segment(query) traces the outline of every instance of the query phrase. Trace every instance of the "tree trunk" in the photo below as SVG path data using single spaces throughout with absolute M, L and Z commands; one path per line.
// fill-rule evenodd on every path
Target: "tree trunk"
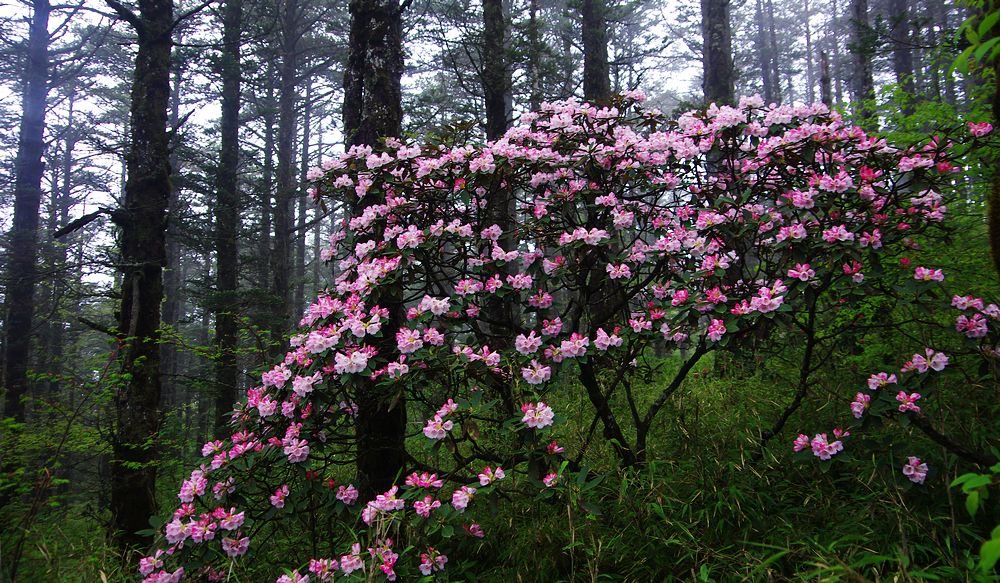
M 530 111 L 536 111 L 540 108 L 542 100 L 540 64 L 541 58 L 541 51 L 538 16 L 539 6 L 539 0 L 529 0 L 528 49 L 527 73 L 529 84 L 529 107 Z
M 780 104 L 782 100 L 782 96 L 780 86 L 781 75 L 779 65 L 779 53 L 777 45 L 777 39 L 774 20 L 774 10 L 772 0 L 766 0 L 766 7 L 768 26 L 768 32 L 769 50 L 771 70 L 771 78 L 773 85 L 772 93 L 776 102 Z M 789 100 L 793 101 L 795 96 L 789 95 Z M 791 94 L 791 87 L 789 90 Z
M 703 47 L 703 90 L 706 103 L 731 104 L 735 103 L 735 75 L 733 63 L 730 20 L 730 0 L 701 0 Z
M 47 0 L 34 0 L 23 86 L 22 106 L 17 155 L 15 162 L 14 215 L 10 241 L 7 275 L 4 358 L 5 414 L 19 422 L 25 421 L 25 409 L 22 399 L 28 388 L 27 374 L 33 323 L 35 287 L 38 276 L 37 269 L 39 210 L 42 195 L 41 182 L 44 169 L 42 158 L 45 149 L 44 136 L 46 105 L 48 90 L 48 48 L 49 42 L 48 21 L 51 8 Z
M 815 102 L 815 80 L 813 54 L 814 48 L 812 40 L 811 26 L 810 23 L 811 12 L 809 0 L 804 0 L 803 4 L 804 14 L 805 39 L 806 47 L 806 65 L 807 91 L 806 95 L 807 101 L 811 104 Z
M 351 20 L 348 63 L 345 73 L 344 132 L 348 145 L 368 144 L 376 149 L 380 147 L 379 137 L 400 136 L 402 123 L 401 80 L 403 65 L 401 11 L 398 0 L 351 0 L 349 6 Z M 405 402 L 401 394 L 379 392 L 372 383 L 357 391 L 358 414 L 356 418 L 357 454 L 357 469 L 361 497 L 368 498 L 391 487 L 399 473 L 404 469 L 407 457 L 405 449 L 406 415 Z M 388 309 L 389 313 L 376 347 L 384 355 L 395 350 L 395 334 L 404 319 L 401 287 L 393 286 L 383 291 L 371 301 Z M 378 200 L 366 198 L 363 202 L 357 198 L 350 201 L 351 213 L 356 216 L 367 204 L 377 204 Z
M 605 0 L 582 0 L 582 38 L 584 57 L 584 99 L 591 102 L 603 102 L 608 100 L 611 94 L 607 46 L 607 37 L 605 13 L 606 9 Z
M 496 140 L 504 134 L 508 126 L 506 99 L 509 87 L 506 60 L 506 31 L 507 27 L 503 12 L 502 0 L 483 0 L 484 40 L 482 66 L 482 79 L 486 116 L 486 136 L 488 140 Z
M 914 86 L 914 68 L 910 34 L 910 20 L 908 0 L 890 0 L 889 8 L 891 25 L 892 57 L 893 69 L 897 84 L 907 97 L 903 109 L 904 113 L 909 114 L 913 111 L 913 100 L 916 96 Z
M 820 89 L 822 102 L 829 108 L 833 108 L 833 99 L 831 83 L 829 60 L 828 55 L 826 51 L 822 51 L 820 55 Z
M 868 11 L 868 0 L 851 0 L 852 20 L 850 50 L 853 58 L 852 91 L 853 108 L 861 123 L 868 130 L 874 129 L 877 124 L 875 117 L 874 102 L 875 96 L 872 61 L 874 46 L 873 32 L 869 24 Z
M 240 225 L 239 164 L 239 119 L 241 95 L 241 65 L 240 42 L 242 23 L 242 0 L 227 0 L 222 12 L 223 44 L 219 68 L 222 80 L 220 134 L 221 139 L 219 160 L 216 176 L 217 201 L 215 207 L 216 296 L 214 301 L 215 323 L 215 344 L 220 353 L 215 365 L 215 434 L 217 438 L 229 437 L 228 414 L 233 409 L 238 389 L 238 367 L 236 354 L 238 338 L 238 325 L 236 312 L 239 269 L 239 260 L 237 239 Z
M 296 104 L 298 45 L 302 33 L 299 0 L 286 0 L 282 6 L 281 39 L 279 74 L 277 154 L 277 187 L 273 213 L 274 235 L 271 259 L 271 291 L 276 302 L 271 328 L 273 341 L 279 341 L 283 337 L 291 319 L 291 290 L 290 283 L 291 263 L 292 203 L 294 187 L 294 163 L 296 138 Z M 282 349 L 280 341 L 275 349 L 279 354 Z
M 296 324 L 305 305 L 306 235 L 305 229 L 307 220 L 307 213 L 310 202 L 308 198 L 300 193 L 298 197 L 295 236 L 295 250 L 294 291 L 292 303 L 292 325 Z M 303 114 L 302 119 L 302 135 L 299 182 L 302 186 L 307 183 L 310 164 L 310 145 L 313 101 L 311 80 L 307 79 Z
M 163 298 L 162 275 L 165 259 L 167 209 L 170 193 L 170 170 L 167 125 L 173 21 L 173 0 L 142 0 L 138 17 L 118 4 L 114 5 L 136 29 L 138 43 L 131 97 L 130 144 L 126 158 L 127 174 L 123 205 L 116 218 L 119 225 L 122 283 L 118 328 L 122 338 L 119 353 L 123 381 L 114 398 L 116 427 L 112 441 L 111 490 L 112 528 L 123 551 L 148 544 L 152 537 L 137 532 L 148 528 L 148 519 L 156 510 L 155 487 L 158 432 L 160 427 L 160 415 L 157 407 L 160 395 L 159 346 L 160 306 Z
M 758 64 L 760 69 L 764 102 L 768 104 L 775 102 L 774 89 L 774 84 L 771 79 L 772 72 L 770 48 L 766 32 L 763 5 L 763 0 L 756 0 L 755 7 L 756 33 Z

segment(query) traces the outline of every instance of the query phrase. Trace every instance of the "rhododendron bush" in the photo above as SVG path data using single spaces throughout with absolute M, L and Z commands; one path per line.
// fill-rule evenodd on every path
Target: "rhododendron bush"
M 737 349 L 755 338 L 772 337 L 802 345 L 802 392 L 808 385 L 823 343 L 851 324 L 837 324 L 838 309 L 855 298 L 887 293 L 906 278 L 913 285 L 937 285 L 943 274 L 932 266 L 886 269 L 946 216 L 944 193 L 955 172 L 944 139 L 900 148 L 847 123 L 821 105 L 764 107 L 759 99 L 682 114 L 675 122 L 642 107 L 637 93 L 604 109 L 571 101 L 545 105 L 540 112 L 526 114 L 502 139 L 482 145 L 407 144 L 390 138 L 378 149 L 357 146 L 313 172 L 315 198 L 346 202 L 358 210 L 333 236 L 324 257 L 335 265 L 336 281 L 307 310 L 283 360 L 265 373 L 234 414 L 232 438 L 204 445 L 204 462 L 182 483 L 175 512 L 164 522 L 161 550 L 143 560 L 141 571 L 150 582 L 178 578 L 221 579 L 232 569 L 266 559 L 277 540 L 298 540 L 272 569 L 279 581 L 324 581 L 345 575 L 393 579 L 446 572 L 459 564 L 464 548 L 489 535 L 476 522 L 498 492 L 528 497 L 562 488 L 568 472 L 589 473 L 580 464 L 590 439 L 566 441 L 587 429 L 566 427 L 552 399 L 567 390 L 585 393 L 594 422 L 623 465 L 642 466 L 651 458 L 650 433 L 669 399 L 706 353 Z M 406 466 L 389 489 L 368 496 L 348 477 L 359 448 L 355 424 L 373 398 L 388 410 L 406 412 Z M 898 371 L 878 371 L 846 412 L 919 411 L 925 397 L 894 375 L 928 376 L 948 365 L 948 355 L 929 347 Z M 635 394 L 633 380 L 646 373 L 648 357 L 666 351 L 678 351 L 682 363 L 652 398 Z M 815 437 L 799 436 L 794 445 L 826 460 L 841 452 L 845 430 L 819 429 Z M 958 327 L 976 338 L 995 314 L 977 303 Z M 901 471 L 913 482 L 923 481 L 928 469 L 915 452 Z M 775 435 L 788 417 L 777 410 Z

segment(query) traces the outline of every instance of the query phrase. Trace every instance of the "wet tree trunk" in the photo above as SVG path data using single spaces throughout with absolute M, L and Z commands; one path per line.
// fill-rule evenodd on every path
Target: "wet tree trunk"
M 348 61 L 344 80 L 345 98 L 343 112 L 345 134 L 348 145 L 366 144 L 378 149 L 381 137 L 400 135 L 402 122 L 401 81 L 403 66 L 401 11 L 398 0 L 351 0 L 349 6 L 351 18 Z M 357 394 L 358 413 L 356 420 L 358 478 L 361 496 L 368 498 L 389 488 L 405 466 L 407 457 L 405 449 L 406 411 L 403 394 L 381 391 L 371 384 L 360 389 Z M 383 291 L 373 302 L 389 310 L 389 318 L 383 323 L 382 338 L 376 346 L 381 353 L 388 354 L 395 350 L 394 336 L 403 321 L 402 288 L 393 287 Z M 378 201 L 352 199 L 350 205 L 352 214 L 357 215 L 367 205 Z
M 591 102 L 600 102 L 607 101 L 611 95 L 607 45 L 606 5 L 604 0 L 582 0 L 582 38 L 584 58 L 584 99 Z
M 291 266 L 292 204 L 295 178 L 294 167 L 296 127 L 296 103 L 298 44 L 301 37 L 301 23 L 300 6 L 298 0 L 287 0 L 282 6 L 281 41 L 279 72 L 277 151 L 277 186 L 273 215 L 274 235 L 271 259 L 271 291 L 276 303 L 272 325 L 272 340 L 278 342 L 275 349 L 279 354 L 282 349 L 281 340 L 291 320 L 291 306 L 292 292 L 290 282 Z
M 772 80 L 772 72 L 770 46 L 765 25 L 765 21 L 763 7 L 763 0 L 756 0 L 755 7 L 756 33 L 758 64 L 760 69 L 764 101 L 769 104 L 775 102 L 775 84 Z
M 484 39 L 482 71 L 482 82 L 484 94 L 486 117 L 486 136 L 488 140 L 496 140 L 506 131 L 508 122 L 506 105 L 509 86 L 506 62 L 506 22 L 503 12 L 502 0 L 484 0 L 483 5 L 484 29 Z
M 833 98 L 831 84 L 830 67 L 828 55 L 826 51 L 822 51 L 820 55 L 820 90 L 822 102 L 828 107 L 832 108 L 833 104 Z
M 48 21 L 51 8 L 47 0 L 34 0 L 28 43 L 28 53 L 25 68 L 17 156 L 15 162 L 14 215 L 10 241 L 7 275 L 4 357 L 5 415 L 23 423 L 25 419 L 25 409 L 22 399 L 28 388 L 27 374 L 33 323 L 37 270 L 39 211 L 42 196 L 41 183 L 44 167 L 43 163 L 45 118 L 48 89 L 48 50 L 49 42 Z
M 730 0 L 701 0 L 703 47 L 703 90 L 706 103 L 731 104 L 735 102 L 735 74 L 733 65 L 732 40 L 730 21 Z
M 815 102 L 815 84 L 814 61 L 814 46 L 812 40 L 812 34 L 810 22 L 811 12 L 811 8 L 808 0 L 804 0 L 803 4 L 806 51 L 806 66 L 807 88 L 806 96 L 807 100 L 810 104 Z
M 916 98 L 914 84 L 914 67 L 910 33 L 910 20 L 908 0 L 891 0 L 889 6 L 891 29 L 893 70 L 896 78 L 896 82 L 908 98 L 904 103 L 904 113 L 912 113 L 913 109 L 912 100 Z
M 221 438 L 229 435 L 228 414 L 233 408 L 238 390 L 238 369 L 236 353 L 238 338 L 237 315 L 234 311 L 238 291 L 239 261 L 237 240 L 240 223 L 240 203 L 238 173 L 239 167 L 239 119 L 241 95 L 241 66 L 240 39 L 242 23 L 242 0 L 227 0 L 222 15 L 223 37 L 222 57 L 218 65 L 222 80 L 220 134 L 221 140 L 219 160 L 216 176 L 217 201 L 214 209 L 215 221 L 216 282 L 215 313 L 215 341 L 219 354 L 215 367 L 216 398 L 215 403 L 215 436 Z
M 869 24 L 868 11 L 868 0 L 851 0 L 852 21 L 851 26 L 851 44 L 850 48 L 853 60 L 852 83 L 852 91 L 853 109 L 860 119 L 862 125 L 871 131 L 876 125 L 875 112 L 873 104 L 875 97 L 872 60 L 874 49 L 873 32 Z
M 118 328 L 122 338 L 119 353 L 123 381 L 114 398 L 115 432 L 112 439 L 111 490 L 112 528 L 123 551 L 147 545 L 152 538 L 137 532 L 148 528 L 148 519 L 156 511 L 155 488 L 158 432 L 160 427 L 158 404 L 161 389 L 159 371 L 159 346 L 160 306 L 163 298 L 162 275 L 166 258 L 165 243 L 170 185 L 170 170 L 167 125 L 173 21 L 173 0 L 141 0 L 138 15 L 113 0 L 107 3 L 136 29 L 138 43 L 131 97 L 130 144 L 126 159 L 127 176 L 122 207 L 115 218 L 120 230 L 120 253 L 122 281 Z

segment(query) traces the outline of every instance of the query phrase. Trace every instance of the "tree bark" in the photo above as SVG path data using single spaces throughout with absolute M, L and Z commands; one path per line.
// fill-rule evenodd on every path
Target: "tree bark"
M 148 528 L 148 519 L 156 510 L 155 487 L 158 432 L 160 427 L 159 333 L 168 203 L 170 194 L 170 170 L 167 125 L 173 21 L 173 0 L 140 0 L 138 14 L 127 18 L 136 30 L 138 43 L 131 97 L 130 144 L 126 159 L 127 176 L 122 207 L 118 212 L 122 281 L 118 329 L 122 339 L 119 349 L 122 383 L 114 398 L 116 427 L 112 441 L 111 500 L 112 528 L 123 551 L 148 544 L 152 538 L 137 532 Z M 115 3 L 119 10 L 128 10 Z
M 914 68 L 910 32 L 910 20 L 908 0 L 890 0 L 889 9 L 891 26 L 892 54 L 893 69 L 897 84 L 908 98 L 904 103 L 903 111 L 908 114 L 913 112 L 912 101 L 915 97 L 914 78 Z
M 852 92 L 853 108 L 861 123 L 868 130 L 874 129 L 876 125 L 875 114 L 873 103 L 875 96 L 872 59 L 874 51 L 874 45 L 873 32 L 869 24 L 868 11 L 868 0 L 851 0 L 852 20 L 851 25 L 851 45 L 850 49 L 853 59 Z
M 348 146 L 366 144 L 379 150 L 381 137 L 400 136 L 402 123 L 401 80 L 403 65 L 401 10 L 398 0 L 351 0 L 349 6 L 351 21 L 347 68 L 345 72 L 344 131 Z M 380 391 L 372 383 L 360 388 L 357 393 L 356 446 L 359 489 L 362 497 L 369 498 L 389 488 L 405 466 L 407 457 L 405 449 L 406 415 L 405 401 L 402 394 Z M 376 347 L 383 355 L 395 350 L 395 334 L 404 320 L 402 289 L 393 285 L 371 301 L 389 310 L 389 314 Z M 349 204 L 352 215 L 358 215 L 367 204 L 376 204 L 378 200 L 367 198 L 363 201 L 353 198 Z
M 507 26 L 503 11 L 502 0 L 483 0 L 484 40 L 482 66 L 482 78 L 486 115 L 486 136 L 488 140 L 496 140 L 504 134 L 508 124 L 506 102 L 506 96 L 509 90 L 508 74 L 506 62 L 506 45 L 505 41 Z
M 804 0 L 803 4 L 806 51 L 807 100 L 810 104 L 815 102 L 815 84 L 814 63 L 813 54 L 814 48 L 812 40 L 812 34 L 810 22 L 811 12 L 811 8 L 808 0 Z
M 763 0 L 756 0 L 755 7 L 756 33 L 758 64 L 760 69 L 764 102 L 769 104 L 775 102 L 774 89 L 775 85 L 772 81 L 772 58 L 770 52 L 770 46 L 767 35 L 763 7 Z
M 283 337 L 291 320 L 291 308 L 292 292 L 290 283 L 291 263 L 292 204 L 295 178 L 294 167 L 296 127 L 297 120 L 296 111 L 298 44 L 302 36 L 299 0 L 286 0 L 282 5 L 281 37 L 279 75 L 277 146 L 277 185 L 273 213 L 274 235 L 271 257 L 271 291 L 276 303 L 271 327 L 273 340 L 278 341 Z M 275 349 L 280 352 L 281 342 Z
M 830 68 L 828 55 L 826 51 L 822 51 L 820 55 L 820 90 L 822 103 L 831 109 L 833 106 L 833 98 L 831 84 Z
M 703 47 L 703 90 L 706 103 L 731 104 L 735 103 L 735 76 L 732 51 L 732 38 L 730 20 L 730 0 L 701 0 Z
M 222 80 L 220 134 L 221 139 L 219 161 L 216 174 L 217 203 L 214 208 L 215 222 L 216 279 L 215 316 L 215 343 L 219 353 L 215 366 L 216 397 L 215 402 L 215 434 L 219 439 L 230 435 L 227 414 L 233 409 L 238 389 L 238 367 L 236 353 L 238 342 L 238 321 L 234 308 L 237 298 L 239 272 L 238 235 L 240 225 L 239 164 L 239 118 L 241 102 L 241 63 L 240 42 L 242 23 L 242 0 L 227 0 L 222 13 L 223 38 L 222 57 L 218 65 Z
M 582 38 L 584 57 L 584 99 L 591 102 L 604 102 L 610 98 L 611 92 L 607 45 L 606 5 L 604 0 L 582 0 Z
M 41 182 L 44 169 L 43 163 L 45 118 L 48 89 L 49 45 L 48 21 L 51 8 L 47 0 L 34 0 L 32 4 L 32 18 L 29 31 L 28 50 L 23 80 L 22 110 L 15 167 L 14 200 L 14 215 L 10 241 L 7 275 L 4 359 L 5 415 L 23 423 L 25 419 L 25 408 L 22 400 L 28 389 L 27 374 L 33 323 L 37 270 L 39 211 L 42 194 Z

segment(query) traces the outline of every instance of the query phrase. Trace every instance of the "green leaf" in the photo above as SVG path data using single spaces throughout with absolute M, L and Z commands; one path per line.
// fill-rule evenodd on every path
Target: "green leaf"
M 975 49 L 975 46 L 969 46 L 957 57 L 949 69 L 948 73 L 950 74 L 957 70 L 964 75 L 969 75 L 969 59 Z
M 994 10 L 985 16 L 978 26 L 977 31 L 979 38 L 985 37 L 988 32 L 990 31 L 1000 18 L 1000 11 Z
M 976 49 L 973 54 L 975 61 L 982 61 L 985 54 L 999 42 L 1000 42 L 1000 37 L 995 37 L 980 45 Z
M 987 572 L 993 569 L 994 566 L 1000 558 L 1000 539 L 992 539 L 992 540 L 984 542 L 980 551 L 980 562 L 979 566 L 982 571 Z
M 971 517 L 975 517 L 977 511 L 979 506 L 979 502 L 980 498 L 979 491 L 973 491 L 968 494 L 965 505 L 967 510 Z

